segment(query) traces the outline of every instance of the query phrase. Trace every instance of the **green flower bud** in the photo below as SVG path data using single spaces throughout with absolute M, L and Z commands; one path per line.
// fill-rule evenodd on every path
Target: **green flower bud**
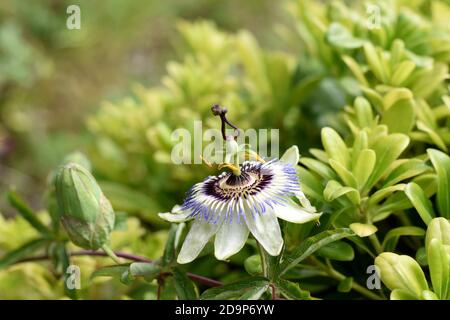
M 72 242 L 81 247 L 95 250 L 103 246 L 108 242 L 110 233 L 113 230 L 115 217 L 113 209 L 108 199 L 105 197 L 95 179 L 88 170 L 76 163 L 70 163 L 60 167 L 55 179 L 55 189 L 62 223 L 68 234 Z

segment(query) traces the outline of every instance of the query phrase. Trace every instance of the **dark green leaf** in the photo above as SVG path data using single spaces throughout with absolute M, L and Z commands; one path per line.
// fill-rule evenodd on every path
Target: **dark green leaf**
M 281 269 L 280 276 L 288 270 L 296 265 L 320 248 L 330 243 L 341 239 L 347 237 L 354 235 L 354 234 L 350 229 L 346 228 L 342 228 L 338 229 L 325 231 L 313 236 L 308 238 L 295 250 L 291 253 L 286 256 L 283 261 L 279 269 L 280 271 Z
M 219 287 L 209 289 L 204 292 L 201 296 L 201 300 L 220 300 L 240 297 L 250 290 L 254 289 L 254 287 L 261 287 L 269 283 L 267 279 L 263 277 L 255 277 L 247 279 L 238 281 Z
M 150 282 L 153 280 L 160 274 L 161 270 L 161 266 L 155 263 L 139 262 L 135 262 L 130 265 L 129 270 L 131 275 L 137 277 L 144 277 L 145 280 Z
M 336 241 L 328 244 L 317 250 L 317 254 L 323 257 L 328 258 L 332 260 L 343 261 L 352 261 L 354 257 L 354 252 L 353 247 L 349 244 L 343 241 Z
M 4 256 L 0 260 L 0 270 L 7 267 L 12 264 L 13 264 L 22 259 L 26 258 L 30 256 L 34 253 L 42 249 L 49 244 L 49 240 L 44 238 L 39 238 L 30 241 L 24 244 L 18 248 L 14 250 L 9 252 Z
M 173 274 L 175 283 L 175 287 L 177 294 L 179 300 L 196 300 L 197 298 L 197 294 L 196 292 L 194 283 L 188 278 L 185 272 L 183 272 L 177 268 L 173 269 Z
M 277 286 L 280 291 L 282 295 L 291 300 L 310 300 L 310 293 L 307 291 L 303 290 L 299 287 L 298 283 L 296 283 L 282 279 L 278 279 Z

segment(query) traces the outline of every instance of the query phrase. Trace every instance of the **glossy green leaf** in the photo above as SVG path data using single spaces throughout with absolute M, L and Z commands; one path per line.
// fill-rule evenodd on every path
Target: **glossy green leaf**
M 311 158 L 303 157 L 301 158 L 300 159 L 300 163 L 323 178 L 329 180 L 336 180 L 337 176 L 333 169 L 331 168 L 326 164 L 320 161 Z
M 346 145 L 338 133 L 333 129 L 328 127 L 324 127 L 321 132 L 322 143 L 326 152 L 330 159 L 333 159 L 342 165 L 343 167 L 348 168 L 349 163 L 350 159 L 350 155 Z
M 377 232 L 377 227 L 371 224 L 356 223 L 352 223 L 349 227 L 354 233 L 360 237 L 366 237 L 371 235 Z
M 411 292 L 407 290 L 401 289 L 396 289 L 391 292 L 390 297 L 391 300 L 418 300 L 418 297 Z
M 277 281 L 277 286 L 283 296 L 290 300 L 310 300 L 310 293 L 307 291 L 301 289 L 298 283 L 297 283 L 282 279 L 279 279 L 278 283 Z
M 255 287 L 261 287 L 266 285 L 269 283 L 267 279 L 263 277 L 254 277 L 249 279 L 241 280 L 219 287 L 211 288 L 203 292 L 200 298 L 203 300 L 221 300 L 241 297 L 242 295 L 251 290 Z
M 417 297 L 420 297 L 423 290 L 428 290 L 428 285 L 424 274 L 418 263 L 411 257 L 404 255 L 398 255 L 394 253 L 384 252 L 375 259 L 375 264 L 380 270 L 380 275 L 383 282 L 391 291 L 398 289 L 405 290 L 410 292 Z
M 374 169 L 366 184 L 369 188 L 379 181 L 379 180 L 385 173 L 394 160 L 398 158 L 403 151 L 405 150 L 409 143 L 409 139 L 406 135 L 397 133 L 398 134 L 393 134 L 379 138 L 371 148 L 376 152 L 376 164 Z
M 424 192 L 420 186 L 413 182 L 412 182 L 407 185 L 405 189 L 405 193 L 408 198 L 411 202 L 419 214 L 422 219 L 425 223 L 425 224 L 429 224 L 434 217 L 434 213 L 431 201 L 427 198 Z
M 400 164 L 395 167 L 386 177 L 383 182 L 383 188 L 393 185 L 399 182 L 418 175 L 427 171 L 431 169 L 430 167 L 426 165 L 422 160 L 416 159 L 409 159 L 404 161 Z
M 426 250 L 432 239 L 438 239 L 443 245 L 450 246 L 450 223 L 446 218 L 439 217 L 431 220 L 432 221 L 428 224 L 425 242 Z
M 352 171 L 357 183 L 359 189 L 362 189 L 373 170 L 376 162 L 376 154 L 373 150 L 365 149 L 360 152 Z
M 324 246 L 330 243 L 341 239 L 347 237 L 353 236 L 354 234 L 350 229 L 346 228 L 342 228 L 338 229 L 325 231 L 313 236 L 308 238 L 298 247 L 292 252 L 286 255 L 283 260 L 279 269 L 280 271 L 280 275 L 284 274 L 288 270 L 292 268 L 299 263 L 319 249 Z
M 428 262 L 433 289 L 437 296 L 442 300 L 450 300 L 450 261 L 449 256 L 445 247 L 439 239 L 433 238 L 428 244 L 427 250 Z
M 450 157 L 446 154 L 440 151 L 433 149 L 428 149 L 427 152 L 434 167 L 437 173 L 438 179 L 437 204 L 440 214 L 450 220 Z
M 345 195 L 349 198 L 351 202 L 355 204 L 359 204 L 360 202 L 360 198 L 359 193 L 356 189 L 349 187 L 343 187 L 339 182 L 332 180 L 327 183 L 327 184 L 324 190 L 324 199 L 329 202 L 330 202 L 340 197 Z
M 345 185 L 353 188 L 357 188 L 357 182 L 355 178 L 352 173 L 339 162 L 334 160 L 335 159 L 330 159 L 329 162 L 330 166 L 334 169 L 342 181 Z
M 336 241 L 328 244 L 319 249 L 318 249 L 317 253 L 319 256 L 333 260 L 342 261 L 352 261 L 355 255 L 354 252 L 353 247 L 349 244 L 343 241 Z

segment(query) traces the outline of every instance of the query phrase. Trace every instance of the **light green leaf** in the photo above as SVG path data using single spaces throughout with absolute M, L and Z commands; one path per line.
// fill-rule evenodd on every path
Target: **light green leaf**
M 280 271 L 280 276 L 293 267 L 322 247 L 330 243 L 341 239 L 347 237 L 353 236 L 354 234 L 350 229 L 346 228 L 339 228 L 341 229 L 329 230 L 325 231 L 313 236 L 308 238 L 299 246 L 291 253 L 286 255 L 279 269 Z
M 333 22 L 329 27 L 326 33 L 326 40 L 333 46 L 337 48 L 349 49 L 353 49 L 360 48 L 365 42 L 365 40 L 354 37 L 341 23 Z
M 397 191 L 403 191 L 407 185 L 403 184 L 397 184 L 399 185 L 394 185 L 389 187 L 383 188 L 379 190 L 369 197 L 369 203 L 368 201 L 369 206 L 373 206 L 392 194 L 393 193 Z
M 424 192 L 420 186 L 413 182 L 408 183 L 405 189 L 405 193 L 408 198 L 411 202 L 419 214 L 422 219 L 425 223 L 425 224 L 429 224 L 434 217 L 434 213 L 431 201 L 427 198 Z
M 445 247 L 439 239 L 433 238 L 429 243 L 427 249 L 428 262 L 433 289 L 437 296 L 442 300 L 446 300 L 450 299 L 450 263 L 449 256 Z
M 359 193 L 356 189 L 349 187 L 343 187 L 339 182 L 332 180 L 330 182 L 329 180 L 324 191 L 324 199 L 329 202 L 330 202 L 344 195 L 347 195 L 351 202 L 355 204 L 359 204 L 360 202 L 360 197 Z
M 303 167 L 299 167 L 298 170 L 298 174 L 300 178 L 300 181 L 303 192 L 307 195 L 313 198 L 318 200 L 323 201 L 323 191 L 324 187 L 323 187 L 320 179 L 315 175 L 311 173 Z
M 426 234 L 425 244 L 426 248 L 427 248 L 432 239 L 438 239 L 443 245 L 450 246 L 450 223 L 447 219 L 440 217 L 431 220 L 428 226 Z
M 403 151 L 405 150 L 409 143 L 409 138 L 403 134 L 397 133 L 386 136 L 380 137 L 371 148 L 376 152 L 376 164 L 374 170 L 368 180 L 366 184 L 366 188 L 371 188 L 385 173 L 394 160 L 398 158 Z
M 420 297 L 423 290 L 428 290 L 428 285 L 424 274 L 418 263 L 411 257 L 404 255 L 398 255 L 394 253 L 384 252 L 375 259 L 375 264 L 380 270 L 380 275 L 383 282 L 391 291 L 398 289 L 409 291 L 417 297 Z
M 405 60 L 400 63 L 396 68 L 391 78 L 390 82 L 392 85 L 397 87 L 402 85 L 408 78 L 414 70 L 416 66 L 414 62 L 409 60 Z
M 322 162 L 315 159 L 305 157 L 301 157 L 303 158 L 300 158 L 300 163 L 302 164 L 310 170 L 316 173 L 323 178 L 327 180 L 336 180 L 337 176 L 334 170 L 333 170 L 326 164 Z
M 409 133 L 413 127 L 415 122 L 415 114 L 413 106 L 414 102 L 412 98 L 398 100 L 383 113 L 381 123 L 387 125 L 390 133 Z M 401 121 L 398 120 L 401 119 Z
M 371 235 L 377 232 L 377 227 L 371 224 L 356 223 L 352 223 L 349 227 L 354 233 L 360 237 L 366 237 Z
M 321 135 L 322 143 L 326 152 L 330 159 L 333 159 L 341 164 L 343 167 L 348 168 L 350 160 L 350 155 L 346 145 L 342 139 L 339 135 L 334 129 L 328 127 L 322 128 Z
M 393 169 L 383 181 L 383 188 L 393 185 L 399 182 L 418 175 L 427 171 L 431 169 L 430 167 L 426 165 L 422 160 L 416 159 L 407 159 Z M 401 161 L 400 159 L 396 161 Z
M 437 204 L 440 214 L 450 220 L 450 157 L 446 154 L 438 150 L 432 149 L 428 149 L 427 152 L 434 167 L 437 173 L 438 178 L 437 195 Z
M 390 297 L 391 300 L 418 300 L 418 297 L 411 292 L 407 290 L 401 289 L 396 289 L 391 292 Z
M 356 162 L 353 168 L 353 175 L 356 179 L 358 187 L 361 190 L 364 186 L 367 180 L 371 174 L 374 168 L 376 160 L 376 154 L 373 150 L 365 149 L 360 152 Z
M 334 160 L 335 159 L 330 159 L 329 162 L 330 166 L 334 169 L 345 185 L 350 187 L 357 188 L 357 182 L 355 178 L 352 173 L 339 162 Z

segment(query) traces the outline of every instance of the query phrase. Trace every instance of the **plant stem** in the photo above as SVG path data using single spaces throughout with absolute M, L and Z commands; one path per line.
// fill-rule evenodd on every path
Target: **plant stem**
M 109 246 L 105 244 L 105 245 L 102 246 L 103 251 L 116 263 L 118 264 L 122 264 L 122 262 L 117 255 L 113 252 Z
M 266 257 L 266 253 L 265 253 L 264 249 L 259 242 L 257 242 L 258 250 L 260 255 L 262 268 L 263 274 L 263 276 L 269 278 L 267 261 Z
M 213 287 L 222 286 L 223 284 L 219 281 L 212 279 L 199 275 L 191 273 L 187 273 L 187 276 L 192 280 L 198 283 L 208 286 Z M 131 261 L 152 263 L 153 261 L 144 257 L 132 254 L 120 252 L 113 252 L 118 257 L 123 258 Z M 108 256 L 105 252 L 99 251 L 83 250 L 72 252 L 71 251 L 70 256 L 97 256 L 104 257 Z M 32 262 L 45 260 L 49 260 L 50 258 L 48 254 L 26 258 L 16 261 L 15 264 L 28 262 Z
M 311 261 L 317 266 L 321 268 L 324 271 L 331 277 L 339 281 L 345 280 L 346 276 L 336 270 L 330 265 L 327 266 L 314 257 L 310 257 Z M 367 289 L 359 284 L 353 281 L 352 284 L 352 289 L 371 299 L 378 300 L 383 300 L 383 298 Z
M 373 246 L 377 253 L 377 254 L 381 254 L 383 251 L 381 244 L 376 235 L 377 234 L 373 234 L 369 236 L 369 240 L 370 240 Z

